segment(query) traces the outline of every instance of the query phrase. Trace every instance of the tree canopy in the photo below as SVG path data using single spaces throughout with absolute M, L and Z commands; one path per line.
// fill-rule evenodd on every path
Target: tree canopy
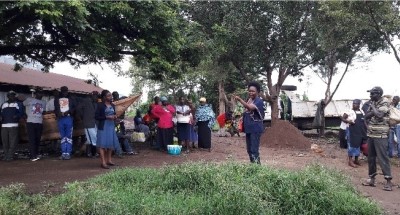
M 34 1 L 12 1 L 0 3 L 0 55 L 10 55 L 23 63 L 31 60 L 39 62 L 48 69 L 56 62 L 68 61 L 74 65 L 104 62 L 110 63 L 121 61 L 125 55 L 134 56 L 137 63 L 141 64 L 145 63 L 154 74 L 154 79 L 160 78 L 164 74 L 175 70 L 175 62 L 179 60 L 182 43 L 180 28 L 183 18 L 179 15 L 180 9 L 179 3 L 174 1 L 122 1 L 118 2 L 108 1 L 92 1 L 76 0 L 60 2 L 32 0 Z

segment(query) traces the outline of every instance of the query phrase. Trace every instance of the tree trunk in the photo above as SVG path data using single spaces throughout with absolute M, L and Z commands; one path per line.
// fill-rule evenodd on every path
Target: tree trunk
M 219 80 L 218 84 L 219 100 L 219 115 L 225 113 L 226 111 L 225 102 L 225 98 L 224 85 L 222 80 Z
M 324 137 L 325 133 L 325 110 L 326 104 L 323 108 L 322 106 L 321 122 L 321 126 L 319 130 L 319 137 Z
M 278 99 L 275 99 L 270 102 L 271 108 L 271 127 L 275 125 L 274 124 L 279 120 L 278 114 L 279 116 L 278 103 Z
M 280 89 L 280 85 L 279 87 L 276 83 L 270 90 L 269 88 L 270 94 L 270 98 L 269 103 L 271 107 L 271 127 L 275 125 L 275 121 L 276 123 L 278 119 L 279 121 L 279 117 L 278 100 Z

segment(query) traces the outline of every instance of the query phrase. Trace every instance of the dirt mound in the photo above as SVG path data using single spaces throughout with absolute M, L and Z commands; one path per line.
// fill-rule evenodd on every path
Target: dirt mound
M 295 127 L 287 121 L 278 120 L 273 127 L 267 128 L 263 135 L 261 136 L 261 140 L 260 142 L 261 146 L 272 148 L 300 149 L 303 150 L 310 150 L 311 146 L 311 142 Z

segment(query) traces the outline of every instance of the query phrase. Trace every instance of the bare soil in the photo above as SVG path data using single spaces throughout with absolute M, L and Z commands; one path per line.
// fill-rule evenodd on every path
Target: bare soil
M 275 126 L 267 128 L 263 134 L 261 138 L 261 146 L 265 146 L 269 148 L 290 149 L 309 150 L 311 145 L 310 141 L 295 127 L 287 121 L 279 120 L 275 121 Z
M 346 150 L 340 149 L 336 138 L 316 138 L 310 137 L 305 139 L 309 141 L 308 146 L 312 143 L 317 144 L 321 149 L 320 153 L 316 153 L 309 149 L 299 148 L 269 147 L 268 138 L 262 140 L 264 147 L 260 148 L 262 164 L 280 168 L 298 170 L 307 166 L 315 163 L 336 169 L 350 177 L 353 184 L 360 192 L 360 194 L 372 199 L 380 204 L 387 214 L 400 214 L 400 191 L 398 187 L 400 180 L 400 171 L 399 162 L 396 158 L 391 160 L 392 166 L 393 182 L 396 186 L 392 192 L 382 190 L 384 181 L 383 176 L 379 175 L 377 178 L 377 187 L 365 187 L 360 185 L 367 177 L 367 164 L 366 160 L 362 160 L 362 166 L 358 168 L 352 168 L 347 165 L 347 155 Z M 0 161 L 0 186 L 6 186 L 13 183 L 24 183 L 28 192 L 33 193 L 49 193 L 51 194 L 63 192 L 65 183 L 76 181 L 81 181 L 113 170 L 105 170 L 100 168 L 100 162 L 98 158 L 96 159 L 75 156 L 70 161 L 62 161 L 55 157 L 48 156 L 38 161 L 34 162 L 24 159 L 20 159 L 10 162 Z M 246 151 L 244 135 L 241 137 L 217 137 L 215 133 L 212 138 L 212 152 L 202 151 L 196 149 L 188 154 L 184 153 L 178 156 L 172 156 L 162 152 L 151 150 L 149 146 L 144 144 L 136 146 L 140 153 L 133 156 L 125 156 L 122 158 L 114 158 L 114 162 L 119 165 L 113 169 L 129 167 L 153 167 L 157 168 L 163 166 L 188 162 L 202 161 L 211 162 L 224 162 L 232 160 L 240 162 L 249 163 Z

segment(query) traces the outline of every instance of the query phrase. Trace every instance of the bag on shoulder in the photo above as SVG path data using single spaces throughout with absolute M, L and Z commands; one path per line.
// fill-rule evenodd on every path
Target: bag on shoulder
M 389 109 L 389 124 L 391 125 L 395 125 L 400 123 L 400 110 L 394 107 L 393 107 Z
M 131 138 L 131 142 L 138 142 L 143 143 L 147 140 L 146 139 L 144 132 L 133 132 Z

